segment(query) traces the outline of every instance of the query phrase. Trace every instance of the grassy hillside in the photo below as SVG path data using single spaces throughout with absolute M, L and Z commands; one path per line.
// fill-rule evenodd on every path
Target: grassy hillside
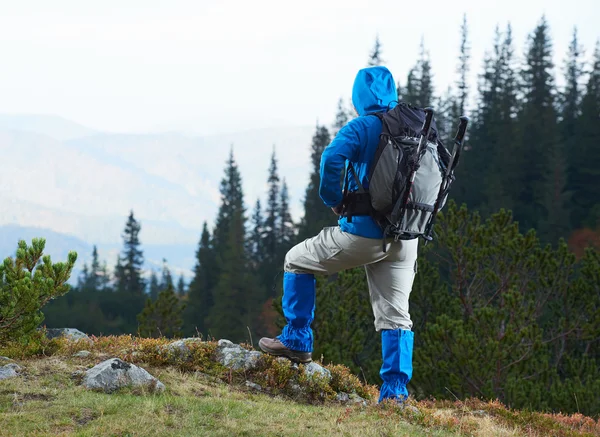
M 168 340 L 149 340 L 124 336 L 94 338 L 94 344 L 68 343 L 64 340 L 43 341 L 28 347 L 9 346 L 0 349 L 0 355 L 11 356 L 22 369 L 20 376 L 0 382 L 0 436 L 228 436 L 232 435 L 271 436 L 337 435 L 356 436 L 587 436 L 600 435 L 600 422 L 578 415 L 568 416 L 512 411 L 497 403 L 487 403 L 475 400 L 454 403 L 433 401 L 411 402 L 418 410 L 376 404 L 376 388 L 362 385 L 341 366 L 327 366 L 333 377 L 331 383 L 300 381 L 304 388 L 302 396 L 295 396 L 285 389 L 290 377 L 290 364 L 264 357 L 264 365 L 254 373 L 229 371 L 210 359 L 217 343 L 206 342 L 194 352 L 192 360 L 184 362 L 157 352 Z M 127 389 L 111 394 L 86 390 L 80 384 L 83 371 L 113 356 L 142 366 L 166 385 L 166 390 L 160 394 L 141 389 Z M 331 393 L 343 390 L 356 392 L 372 401 L 368 404 L 341 405 Z M 83 349 L 91 350 L 92 354 L 85 358 L 72 357 L 75 352 Z M 260 392 L 245 384 L 248 379 L 261 384 Z

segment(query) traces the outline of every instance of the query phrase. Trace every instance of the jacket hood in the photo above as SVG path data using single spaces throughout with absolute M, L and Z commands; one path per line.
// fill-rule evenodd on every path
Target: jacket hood
M 380 66 L 375 66 L 362 69 L 358 72 L 354 82 L 352 94 L 352 101 L 357 113 L 361 116 L 376 112 L 381 112 L 395 107 L 398 99 L 396 85 L 393 77 L 391 73 L 386 67 Z

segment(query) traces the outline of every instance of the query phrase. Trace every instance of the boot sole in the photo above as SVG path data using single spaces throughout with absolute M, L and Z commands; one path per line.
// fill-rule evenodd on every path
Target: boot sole
M 259 347 L 265 352 L 271 355 L 276 356 L 281 356 L 289 359 L 292 361 L 299 363 L 310 363 L 312 360 L 311 354 L 310 356 L 309 353 L 295 352 L 289 349 L 283 350 L 278 350 L 272 349 L 259 342 Z M 300 356 L 297 354 L 302 354 L 305 356 Z

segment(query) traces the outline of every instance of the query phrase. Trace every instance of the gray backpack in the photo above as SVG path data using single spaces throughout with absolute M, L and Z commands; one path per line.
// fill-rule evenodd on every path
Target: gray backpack
M 382 127 L 379 144 L 370 168 L 368 177 L 369 185 L 368 191 L 363 188 L 351 164 L 349 164 L 345 182 L 343 215 L 351 221 L 353 215 L 371 215 L 384 230 L 384 238 L 392 237 L 396 240 L 406 240 L 422 237 L 430 242 L 433 238 L 432 231 L 436 215 L 445 206 L 451 182 L 455 179 L 453 171 L 457 164 L 468 121 L 468 117 L 461 117 L 452 156 L 448 151 L 439 138 L 431 108 L 421 109 L 402 102 L 390 110 L 384 113 L 371 114 L 381 119 Z M 352 173 L 359 190 L 348 194 L 348 176 Z

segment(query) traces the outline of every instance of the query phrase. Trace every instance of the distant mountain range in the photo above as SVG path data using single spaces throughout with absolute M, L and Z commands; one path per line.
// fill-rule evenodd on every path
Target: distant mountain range
M 258 197 L 265 200 L 267 174 L 271 153 L 276 148 L 280 176 L 285 177 L 290 189 L 292 214 L 296 220 L 300 218 L 302 197 L 308 181 L 310 166 L 310 147 L 314 126 L 264 129 L 214 136 L 198 137 L 176 133 L 150 134 L 114 134 L 98 132 L 61 118 L 52 116 L 0 115 L 0 151 L 4 164 L 0 179 L 0 257 L 12 255 L 20 238 L 47 237 L 47 251 L 64 260 L 69 249 L 80 252 L 78 267 L 89 261 L 93 244 L 98 246 L 101 258 L 112 268 L 122 244 L 121 234 L 130 209 L 141 223 L 140 239 L 148 261 L 146 268 L 159 267 L 163 256 L 175 272 L 190 274 L 203 221 L 213 222 L 220 200 L 219 185 L 228 155 L 232 147 L 242 176 L 248 216 Z

